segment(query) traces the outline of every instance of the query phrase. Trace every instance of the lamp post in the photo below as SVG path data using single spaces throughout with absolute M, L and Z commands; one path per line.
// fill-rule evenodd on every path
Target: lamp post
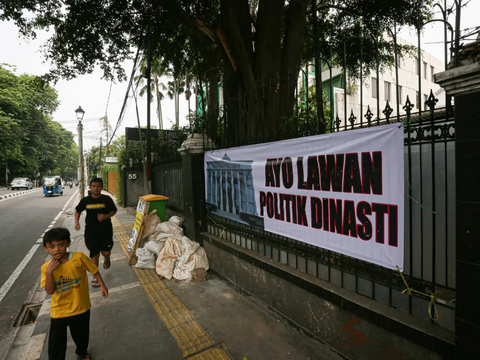
M 83 128 L 82 121 L 85 113 L 83 109 L 79 106 L 75 111 L 77 119 L 79 122 L 77 127 L 78 137 L 79 164 L 78 169 L 79 191 L 79 197 L 81 200 L 84 196 L 85 188 L 84 180 L 83 161 L 83 139 L 82 134 Z

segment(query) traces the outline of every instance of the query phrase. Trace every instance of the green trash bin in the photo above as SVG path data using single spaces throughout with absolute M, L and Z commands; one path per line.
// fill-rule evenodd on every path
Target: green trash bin
M 150 213 L 154 210 L 156 210 L 156 213 L 162 222 L 166 222 L 166 202 L 169 198 L 161 195 L 157 195 L 152 194 L 148 195 L 142 196 L 140 198 L 149 203 L 149 208 L 148 213 Z

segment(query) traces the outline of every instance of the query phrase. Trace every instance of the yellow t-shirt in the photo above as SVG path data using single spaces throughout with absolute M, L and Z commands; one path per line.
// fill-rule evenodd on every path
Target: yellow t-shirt
M 52 295 L 51 308 L 51 318 L 63 318 L 81 314 L 89 310 L 91 306 L 89 295 L 88 279 L 86 270 L 95 275 L 99 270 L 85 254 L 78 252 L 71 252 L 68 260 L 64 263 L 59 265 L 53 272 L 53 277 L 56 290 Z M 43 265 L 41 269 L 42 273 L 41 282 L 41 287 L 45 287 L 46 283 L 46 270 L 51 259 Z

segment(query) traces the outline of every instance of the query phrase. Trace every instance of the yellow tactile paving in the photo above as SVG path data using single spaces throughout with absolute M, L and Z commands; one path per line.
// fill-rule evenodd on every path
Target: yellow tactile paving
M 176 297 L 170 289 L 166 289 L 164 290 L 160 290 L 148 293 L 147 291 L 147 294 L 152 301 L 152 302 L 156 303 L 157 302 L 162 302 L 166 301 L 171 298 L 176 298 Z
M 190 312 L 186 312 L 181 310 L 176 310 L 165 314 L 160 316 L 164 322 L 168 329 L 193 321 L 194 321 L 194 319 Z
M 147 269 L 138 269 L 133 266 L 133 270 L 137 276 L 141 285 L 148 296 L 159 316 L 174 338 L 184 357 L 191 356 L 189 359 L 202 360 L 226 360 L 230 358 L 224 350 L 219 347 L 215 347 L 215 342 L 203 328 L 198 323 L 190 312 L 180 300 L 153 270 Z M 128 251 L 127 246 L 129 239 L 126 229 L 132 228 L 133 225 L 121 225 L 114 216 L 112 219 L 114 233 L 124 252 L 128 256 Z
M 226 359 L 224 360 L 230 359 L 222 349 L 218 348 L 210 348 L 196 355 L 189 357 L 189 360 L 209 360 Z

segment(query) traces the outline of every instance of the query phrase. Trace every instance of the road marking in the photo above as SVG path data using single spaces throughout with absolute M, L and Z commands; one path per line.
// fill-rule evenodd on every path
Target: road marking
M 79 190 L 77 189 L 67 202 L 62 209 L 62 211 L 65 211 L 66 210 L 68 205 L 72 199 L 74 199 L 77 194 Z
M 35 244 L 37 245 L 33 245 L 33 246 L 15 270 L 0 289 L 0 302 L 2 301 L 16 280 L 21 273 L 24 269 L 40 245 Z
M 0 289 L 0 304 L 14 283 L 26 266 L 33 256 L 36 251 L 40 246 L 39 243 L 43 242 L 43 238 L 46 232 L 50 230 L 54 226 L 55 222 L 59 219 L 66 207 L 75 196 L 78 191 L 77 190 L 66 203 L 63 209 L 59 212 L 54 220 L 40 237 L 17 267 Z
M 139 281 L 137 281 L 132 283 L 120 286 L 113 288 L 109 288 L 108 291 L 109 295 L 122 291 L 141 286 Z M 99 291 L 90 294 L 90 298 L 93 299 L 97 298 L 102 296 L 101 292 Z
M 63 212 L 63 210 L 59 212 L 59 213 L 54 219 L 52 223 L 54 223 L 59 219 Z

